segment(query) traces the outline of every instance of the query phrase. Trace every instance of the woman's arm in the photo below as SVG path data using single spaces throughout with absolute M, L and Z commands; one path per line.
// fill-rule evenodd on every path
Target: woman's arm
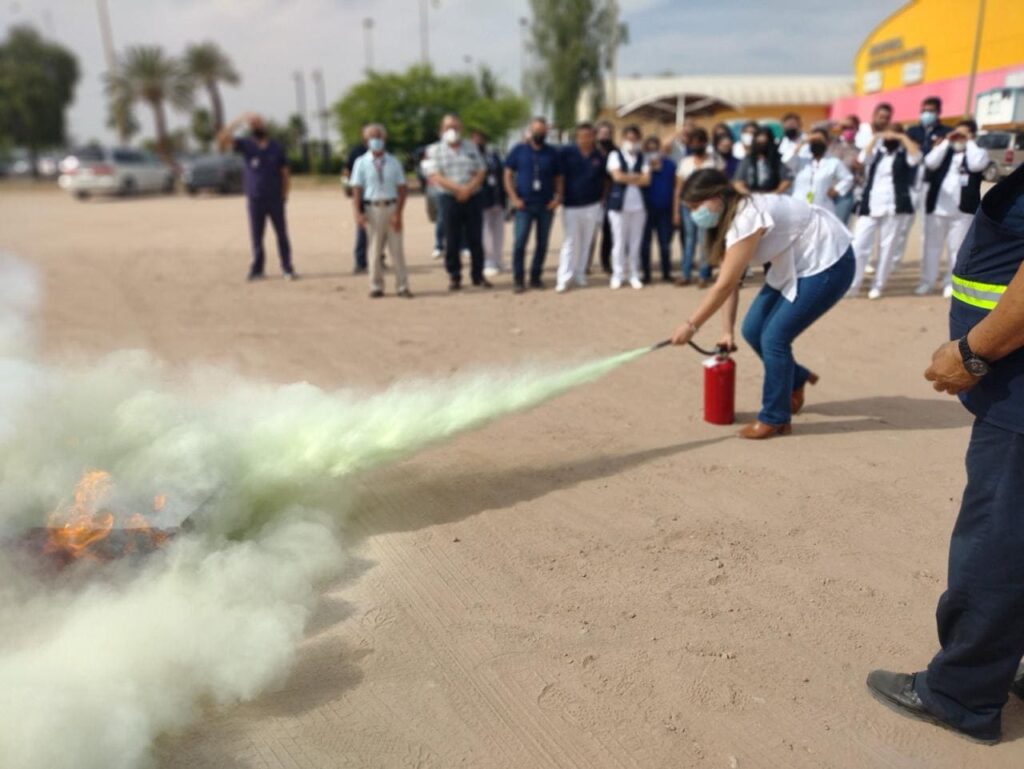
M 763 228 L 734 244 L 726 251 L 718 277 L 714 285 L 709 289 L 700 305 L 690 318 L 672 334 L 672 344 L 681 345 L 688 343 L 704 323 L 731 299 L 735 297 L 739 283 L 751 260 L 764 232 Z M 735 314 L 735 305 L 730 310 Z
M 722 310 L 723 330 L 723 336 L 719 343 L 719 345 L 731 351 L 734 346 L 735 332 L 735 326 L 738 312 L 739 292 L 739 284 L 737 284 L 732 293 L 728 298 L 725 303 Z

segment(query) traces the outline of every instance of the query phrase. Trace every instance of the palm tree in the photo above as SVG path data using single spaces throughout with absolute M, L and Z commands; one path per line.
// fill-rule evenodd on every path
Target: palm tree
M 205 87 L 210 99 L 215 131 L 221 131 L 224 122 L 223 107 L 219 87 L 220 82 L 235 86 L 240 82 L 240 78 L 228 56 L 214 42 L 206 42 L 190 45 L 186 50 L 184 58 L 186 70 L 196 84 Z
M 187 110 L 192 104 L 192 84 L 181 63 L 176 59 L 167 55 L 160 46 L 134 46 L 127 49 L 115 74 L 107 76 L 107 91 L 114 102 L 129 103 L 141 101 L 149 105 L 153 111 L 157 148 L 165 157 L 169 157 L 170 148 L 165 109 L 165 102 L 177 109 Z

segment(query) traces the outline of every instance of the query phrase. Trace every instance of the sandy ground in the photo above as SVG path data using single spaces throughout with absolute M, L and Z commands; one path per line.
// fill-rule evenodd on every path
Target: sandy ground
M 869 698 L 863 680 L 871 668 L 920 669 L 935 649 L 934 606 L 944 586 L 947 542 L 961 492 L 969 417 L 954 401 L 933 394 L 920 374 L 945 332 L 945 301 L 912 297 L 918 255 L 916 240 L 885 301 L 847 300 L 799 342 L 800 359 L 823 376 L 790 438 L 752 444 L 701 421 L 701 366 L 696 354 L 677 350 L 655 354 L 531 413 L 519 415 L 361 480 L 361 515 L 351 531 L 353 564 L 346 579 L 326 590 L 292 675 L 282 689 L 243 706 L 210 713 L 190 731 L 162 741 L 161 768 L 470 767 L 477 769 L 552 767 L 1018 768 L 1024 764 L 1024 706 L 1013 700 L 1005 711 L 1003 744 L 989 749 L 895 715 Z M 369 301 L 365 278 L 350 276 L 353 232 L 347 203 L 333 187 L 296 190 L 289 212 L 300 282 L 243 283 L 248 258 L 243 203 L 239 198 L 159 198 L 79 203 L 51 190 L 0 189 L 0 245 L 37 263 L 45 278 L 44 348 L 52 358 L 142 346 L 175 365 L 211 360 L 271 381 L 377 388 L 410 374 L 442 375 L 469 367 L 603 355 L 662 339 L 698 300 L 698 290 L 656 286 L 640 292 L 595 287 L 557 297 L 551 290 L 513 297 L 503 276 L 496 291 L 448 296 L 443 270 L 429 259 L 430 240 L 421 201 L 413 200 L 407 236 L 415 301 Z M 760 365 L 747 349 L 738 354 L 740 416 L 751 417 L 759 403 Z

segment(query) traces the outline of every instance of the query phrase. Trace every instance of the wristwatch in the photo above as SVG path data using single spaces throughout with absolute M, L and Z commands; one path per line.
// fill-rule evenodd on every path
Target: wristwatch
M 976 355 L 969 346 L 967 334 L 959 340 L 958 345 L 963 362 L 964 367 L 970 375 L 977 377 L 983 377 L 990 372 L 990 366 L 987 361 Z

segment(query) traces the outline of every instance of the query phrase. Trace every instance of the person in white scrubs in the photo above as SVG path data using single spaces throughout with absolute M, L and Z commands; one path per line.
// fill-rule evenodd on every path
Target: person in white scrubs
M 794 174 L 794 182 L 790 192 L 793 197 L 827 209 L 836 214 L 835 201 L 852 191 L 854 181 L 852 173 L 839 158 L 828 154 L 830 136 L 824 129 L 814 129 L 808 134 L 806 142 L 801 141 L 796 146 L 787 163 Z M 806 146 L 808 153 L 801 152 Z
M 642 151 L 640 128 L 631 124 L 623 130 L 621 146 L 609 153 L 606 167 L 612 183 L 607 202 L 608 213 L 613 237 L 611 289 L 621 289 L 628 274 L 629 286 L 638 290 L 643 288 L 640 266 L 640 250 L 647 216 L 641 188 L 650 185 L 650 169 Z

